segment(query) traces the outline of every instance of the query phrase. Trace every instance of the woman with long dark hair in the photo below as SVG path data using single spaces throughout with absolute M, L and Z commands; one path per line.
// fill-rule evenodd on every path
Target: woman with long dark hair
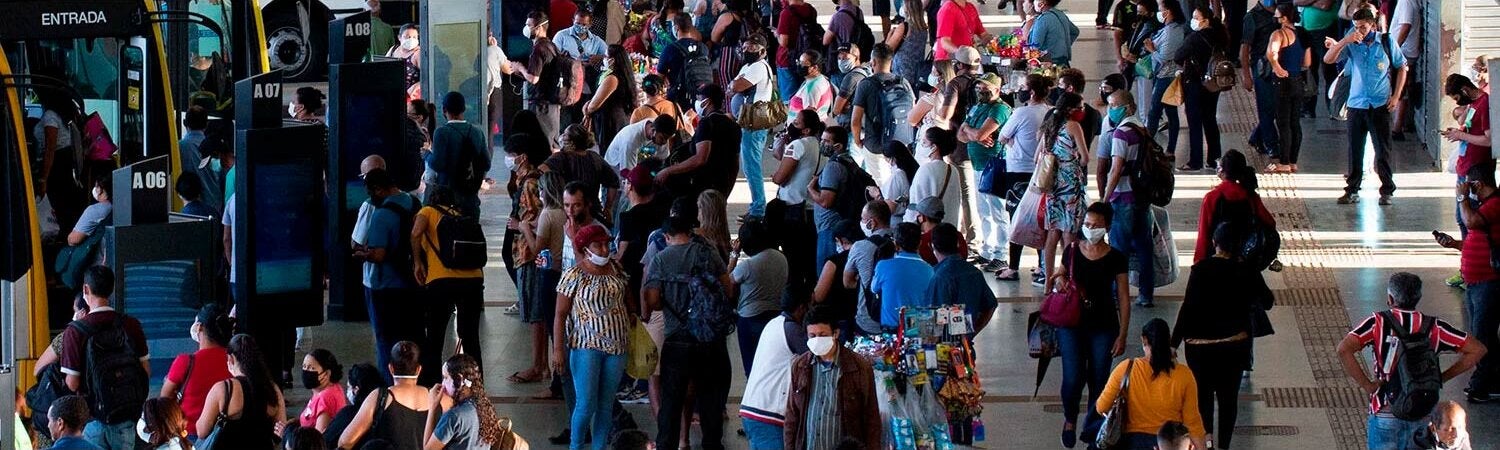
M 198 436 L 207 437 L 222 420 L 217 442 L 232 442 L 236 448 L 251 449 L 270 449 L 275 447 L 277 442 L 276 429 L 286 416 L 286 409 L 283 395 L 265 364 L 263 355 L 254 338 L 241 333 L 229 341 L 227 365 L 232 378 L 215 385 L 207 396 L 202 413 L 196 425 Z
M 1078 325 L 1058 328 L 1058 339 L 1063 355 L 1063 377 L 1061 396 L 1063 400 L 1064 422 L 1061 440 L 1065 447 L 1073 448 L 1076 443 L 1079 405 L 1084 387 L 1089 387 L 1089 405 L 1098 399 L 1109 375 L 1111 360 L 1124 352 L 1130 313 L 1127 257 L 1105 240 L 1112 222 L 1113 210 L 1108 203 L 1096 202 L 1088 207 L 1082 230 L 1085 239 L 1079 244 L 1065 248 L 1062 265 L 1049 275 L 1073 282 L 1070 286 L 1082 290 L 1083 307 Z M 1086 438 L 1097 432 L 1102 416 L 1091 408 L 1081 431 Z
M 160 393 L 161 397 L 178 399 L 186 420 L 191 424 L 196 424 L 203 410 L 208 391 L 219 382 L 231 377 L 226 364 L 227 356 L 225 346 L 233 335 L 234 320 L 227 315 L 227 311 L 215 304 L 209 304 L 201 308 L 189 330 L 189 337 L 198 345 L 194 353 L 179 355 L 173 362 L 164 380 Z M 196 426 L 188 428 L 189 437 L 197 440 Z
M 1044 119 L 1039 133 L 1040 139 L 1037 155 L 1039 164 L 1048 158 L 1055 159 L 1053 188 L 1046 198 L 1044 229 L 1048 231 L 1043 250 L 1044 274 L 1051 274 L 1055 265 L 1058 246 L 1068 247 L 1074 243 L 1080 230 L 1086 207 L 1085 202 L 1086 164 L 1089 153 L 1087 137 L 1080 122 L 1084 115 L 1083 98 L 1075 93 L 1063 93 Z M 1045 277 L 1044 292 L 1051 292 L 1054 277 Z
M 1193 260 L 1195 264 L 1213 254 L 1211 236 L 1218 224 L 1225 221 L 1234 221 L 1243 224 L 1253 216 L 1266 225 L 1275 228 L 1275 219 L 1267 209 L 1256 191 L 1258 183 L 1254 169 L 1249 166 L 1243 153 L 1236 150 L 1228 150 L 1220 160 L 1217 173 L 1221 182 L 1205 195 L 1200 211 L 1197 244 Z
M 715 53 L 716 81 L 719 86 L 732 86 L 734 80 L 740 73 L 744 61 L 740 53 L 743 42 L 748 36 L 743 35 L 745 29 L 759 29 L 754 25 L 759 23 L 751 0 L 713 0 L 714 9 L 718 18 L 708 39 Z M 680 6 L 681 0 L 667 0 L 676 1 Z
M 512 131 L 505 143 L 505 164 L 510 173 L 506 186 L 507 192 L 511 199 L 512 208 L 508 218 L 503 242 L 502 254 L 509 276 L 519 290 L 518 267 L 526 262 L 521 256 L 522 252 L 517 245 L 521 233 L 520 226 L 526 219 L 528 210 L 521 201 L 528 181 L 533 181 L 539 178 L 542 172 L 537 168 L 551 156 L 551 148 L 546 139 L 540 132 L 540 123 L 535 121 L 535 113 L 528 110 L 522 110 L 516 117 L 512 124 L 522 122 L 522 113 L 527 113 L 538 128 L 535 134 L 515 131 L 516 127 L 512 126 Z M 505 314 L 515 314 L 519 311 L 508 307 Z
M 892 72 L 911 83 L 925 79 L 931 71 L 933 46 L 929 45 L 929 25 L 922 1 L 903 2 L 904 15 L 893 20 L 884 42 L 895 51 L 892 66 Z
M 321 348 L 310 351 L 303 359 L 301 370 L 301 385 L 312 392 L 312 397 L 299 416 L 299 426 L 317 429 L 320 433 L 326 430 L 334 415 L 348 403 L 342 384 L 343 370 L 342 366 L 332 352 Z
M 91 180 L 75 176 L 83 173 L 83 162 L 76 159 L 69 125 L 76 121 L 80 113 L 77 106 L 67 94 L 51 89 L 36 89 L 35 93 L 43 110 L 42 118 L 34 128 L 34 139 L 39 148 L 33 149 L 33 153 L 40 153 L 42 161 L 41 176 L 37 181 L 37 195 L 48 199 L 58 220 L 59 230 L 71 230 L 88 202 L 87 197 L 79 185 L 92 186 Z
M 325 447 L 337 449 L 339 439 L 355 418 L 368 395 L 385 387 L 385 381 L 381 372 L 369 363 L 359 363 L 352 366 L 347 372 L 345 393 L 347 404 L 337 412 L 323 433 Z
M 1274 17 L 1280 27 L 1272 33 L 1265 57 L 1271 68 L 1277 98 L 1275 118 L 1278 140 L 1276 157 L 1280 164 L 1270 164 L 1265 170 L 1269 173 L 1288 173 L 1296 171 L 1302 138 L 1302 130 L 1300 122 L 1304 82 L 1303 72 L 1308 70 L 1312 63 L 1312 39 L 1297 26 L 1300 16 L 1297 5 L 1283 4 L 1278 6 Z
M 502 435 L 501 422 L 484 388 L 484 380 L 478 362 L 467 354 L 458 354 L 449 358 L 445 364 L 441 384 L 430 389 L 430 408 L 423 435 L 424 448 L 439 448 L 449 450 L 485 449 L 500 444 Z
M 1126 396 L 1125 422 L 1123 428 L 1125 433 L 1116 448 L 1135 450 L 1154 450 L 1157 443 L 1156 434 L 1163 424 L 1172 421 L 1183 423 L 1189 430 L 1190 438 L 1196 448 L 1205 448 L 1205 431 L 1199 414 L 1197 385 L 1192 372 L 1182 363 L 1177 362 L 1171 342 L 1171 330 L 1164 319 L 1156 318 L 1147 322 L 1142 328 L 1141 341 L 1144 356 L 1127 360 L 1117 365 L 1111 374 L 1102 394 L 1094 405 L 1097 413 L 1106 414 L 1120 394 Z M 1121 387 L 1127 376 L 1129 380 L 1129 387 Z
M 592 99 L 584 107 L 584 113 L 589 116 L 596 141 L 601 147 L 607 147 L 621 128 L 629 124 L 630 115 L 636 104 L 637 89 L 630 57 L 622 45 L 610 45 L 603 62 L 603 68 Z
M 1215 56 L 1227 57 L 1230 51 L 1227 32 L 1224 25 L 1206 3 L 1199 3 L 1193 10 L 1189 25 L 1193 31 L 1186 37 L 1181 49 L 1174 58 L 1182 69 L 1182 88 L 1185 113 L 1189 131 L 1189 158 L 1184 167 L 1189 170 L 1198 170 L 1207 163 L 1209 167 L 1215 167 L 1222 152 L 1221 139 L 1218 117 L 1218 104 L 1221 93 L 1207 90 L 1199 80 L 1203 80 L 1205 75 L 1210 74 Z M 1205 141 L 1207 145 L 1207 154 L 1205 159 L 1204 150 Z

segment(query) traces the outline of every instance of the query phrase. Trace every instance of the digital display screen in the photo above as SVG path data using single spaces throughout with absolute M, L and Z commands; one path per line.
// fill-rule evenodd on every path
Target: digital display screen
M 402 144 L 404 110 L 391 110 L 398 102 L 392 102 L 389 94 L 346 95 L 341 100 L 338 132 L 340 133 L 340 169 L 344 179 L 344 210 L 355 212 L 368 197 L 363 182 L 359 177 L 361 161 L 370 154 L 378 154 L 386 160 L 388 170 L 393 174 L 411 173 L 408 160 L 397 156 L 402 154 Z
M 304 291 L 313 289 L 315 276 L 313 268 L 314 252 L 323 250 L 315 247 L 323 232 L 318 221 L 317 211 L 324 207 L 323 200 L 322 177 L 313 163 L 304 162 L 258 163 L 254 171 L 256 189 L 252 209 L 255 213 L 253 222 L 252 241 L 255 248 L 255 292 L 259 294 L 272 294 Z
M 131 280 L 124 285 L 124 298 L 128 299 L 130 308 L 137 311 L 144 307 L 171 309 L 183 314 L 193 314 L 205 301 L 207 295 L 199 290 L 204 274 L 197 261 L 189 260 L 169 260 L 144 263 L 125 263 L 123 279 Z

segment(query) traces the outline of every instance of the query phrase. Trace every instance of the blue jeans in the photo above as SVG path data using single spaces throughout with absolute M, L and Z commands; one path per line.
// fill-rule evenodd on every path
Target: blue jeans
M 795 74 L 790 68 L 776 68 L 777 78 L 777 87 L 782 101 L 789 101 L 796 92 L 799 86 L 801 86 L 803 79 Z M 797 113 L 794 110 L 793 114 Z
M 748 216 L 763 217 L 766 203 L 766 198 L 762 168 L 762 162 L 769 130 L 743 130 L 741 144 L 741 161 L 742 171 L 747 181 L 751 196 L 751 202 L 748 209 Z
M 1155 435 L 1142 433 L 1126 433 L 1118 446 L 1120 448 L 1127 450 L 1156 450 L 1159 441 Z
M 1258 119 L 1258 124 L 1252 131 L 1249 139 L 1252 144 L 1259 144 L 1266 154 L 1277 154 L 1279 140 L 1275 123 L 1275 117 L 1277 101 L 1276 96 L 1276 86 L 1270 79 L 1259 77 L 1253 77 L 1256 110 Z
M 605 449 L 612 434 L 614 397 L 621 379 L 626 361 L 626 355 L 622 354 L 614 355 L 591 349 L 571 349 L 569 356 L 570 366 L 576 399 L 571 415 L 571 449 L 581 449 L 588 434 L 593 436 L 591 447 L 596 450 Z M 585 432 L 591 425 L 591 433 Z
M 1138 298 L 1143 302 L 1148 302 L 1154 299 L 1155 276 L 1151 208 L 1147 205 L 1137 205 L 1130 201 L 1118 201 L 1110 201 L 1114 214 L 1109 233 L 1110 242 L 1112 246 L 1137 262 L 1138 266 L 1137 279 Z
M 136 441 L 135 421 L 127 421 L 115 424 L 104 424 L 96 419 L 87 423 L 84 429 L 83 439 L 105 450 L 134 450 Z
M 816 265 L 819 274 L 813 278 L 816 280 L 818 276 L 821 276 L 821 272 L 826 264 L 828 258 L 838 253 L 838 249 L 834 235 L 834 230 L 817 230 Z
M 1414 434 L 1418 429 L 1426 426 L 1425 421 L 1407 421 L 1387 416 L 1371 415 L 1367 421 L 1367 432 L 1368 450 L 1397 450 L 1416 449 L 1413 445 Z
M 749 375 L 761 335 L 768 322 L 780 315 L 781 311 L 770 311 L 751 317 L 738 317 L 737 322 L 736 334 L 742 359 L 742 364 L 745 375 Z
M 1497 336 L 1497 328 L 1500 328 L 1500 280 L 1467 284 L 1465 305 L 1468 318 L 1467 330 L 1488 348 L 1500 348 L 1500 336 Z M 1474 392 L 1500 393 L 1500 386 L 1497 386 L 1497 378 L 1500 378 L 1500 350 L 1493 352 L 1487 352 L 1480 360 L 1471 375 L 1469 386 Z
M 742 418 L 742 427 L 750 443 L 750 450 L 779 450 L 784 448 L 784 427 L 769 424 L 753 420 Z
M 1089 386 L 1088 412 L 1085 422 L 1077 428 L 1080 436 L 1086 436 L 1089 442 L 1095 434 L 1103 418 L 1094 407 L 1108 380 L 1112 359 L 1111 348 L 1118 334 L 1118 328 L 1092 329 L 1084 327 L 1058 328 L 1058 342 L 1061 350 L 1063 363 L 1062 399 L 1065 421 L 1076 424 L 1079 413 L 1079 404 L 1084 386 Z
M 1167 142 L 1164 148 L 1167 152 L 1175 151 L 1178 136 L 1180 129 L 1180 121 L 1177 106 L 1168 105 L 1161 102 L 1165 92 L 1175 78 L 1155 78 L 1152 91 L 1151 109 L 1148 116 L 1147 130 L 1154 136 L 1160 124 L 1161 116 L 1165 114 L 1166 118 L 1168 137 Z

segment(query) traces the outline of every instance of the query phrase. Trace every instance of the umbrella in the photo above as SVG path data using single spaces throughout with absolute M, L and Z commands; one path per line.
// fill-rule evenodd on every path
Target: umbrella
M 1037 396 L 1042 382 L 1045 378 L 1051 361 L 1059 352 L 1056 335 L 1056 329 L 1040 320 L 1040 312 L 1031 312 L 1028 317 L 1028 332 L 1029 354 L 1032 358 L 1038 358 L 1033 399 Z

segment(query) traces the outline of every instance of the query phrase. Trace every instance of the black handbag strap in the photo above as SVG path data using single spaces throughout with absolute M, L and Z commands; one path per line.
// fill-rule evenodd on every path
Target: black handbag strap
M 177 391 L 176 395 L 176 399 L 181 402 L 191 377 L 195 364 L 195 353 L 191 353 L 186 356 L 188 356 L 188 360 L 186 369 L 182 384 Z

